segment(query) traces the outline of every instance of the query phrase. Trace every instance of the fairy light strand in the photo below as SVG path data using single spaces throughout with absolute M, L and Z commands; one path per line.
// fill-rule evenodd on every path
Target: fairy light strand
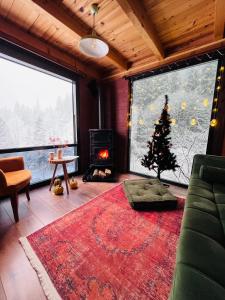
M 219 69 L 219 74 L 216 79 L 217 84 L 216 91 L 216 95 L 213 101 L 212 117 L 210 122 L 210 126 L 212 127 L 216 127 L 218 124 L 217 116 L 218 110 L 218 102 L 219 96 L 221 89 L 221 83 L 223 75 L 225 68 L 223 63 Z

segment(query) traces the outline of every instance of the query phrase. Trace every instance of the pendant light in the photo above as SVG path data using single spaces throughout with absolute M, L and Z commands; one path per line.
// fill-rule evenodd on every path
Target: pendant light
M 81 52 L 90 57 L 97 58 L 101 58 L 107 55 L 109 51 L 109 47 L 106 42 L 105 42 L 99 37 L 97 35 L 95 31 L 95 17 L 97 14 L 99 10 L 98 4 L 95 3 L 91 5 L 91 11 L 90 11 L 93 17 L 93 24 L 92 31 L 91 35 L 87 35 L 81 38 L 79 45 L 79 48 Z

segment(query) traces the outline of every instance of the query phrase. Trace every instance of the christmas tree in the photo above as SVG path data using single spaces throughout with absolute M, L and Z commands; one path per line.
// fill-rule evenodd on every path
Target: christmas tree
M 171 170 L 175 171 L 178 166 L 176 159 L 176 155 L 170 152 L 172 146 L 169 135 L 171 130 L 171 123 L 170 116 L 168 112 L 168 97 L 169 96 L 165 95 L 165 102 L 164 107 L 162 111 L 161 116 L 157 123 L 155 125 L 155 130 L 152 136 L 152 141 L 147 141 L 148 152 L 141 161 L 142 165 L 150 170 L 154 170 L 157 174 L 157 178 L 159 179 L 162 172 L 166 170 Z

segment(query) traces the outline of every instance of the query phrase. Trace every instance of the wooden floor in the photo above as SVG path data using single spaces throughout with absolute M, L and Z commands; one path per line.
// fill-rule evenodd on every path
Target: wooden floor
M 71 190 L 69 196 L 65 195 L 61 196 L 55 196 L 49 191 L 47 186 L 36 189 L 30 192 L 31 201 L 27 202 L 25 195 L 21 194 L 19 197 L 19 212 L 20 220 L 16 225 L 14 222 L 10 201 L 6 199 L 0 202 L 0 300 L 37 300 L 46 299 L 41 287 L 37 276 L 25 255 L 23 250 L 18 241 L 21 236 L 26 236 L 37 230 L 73 209 L 78 207 L 104 191 L 113 187 L 125 179 L 137 178 L 138 176 L 127 174 L 118 176 L 118 183 L 83 183 L 78 176 L 79 188 L 76 190 Z M 186 189 L 174 186 L 170 186 L 170 190 L 177 196 L 185 197 L 187 193 Z

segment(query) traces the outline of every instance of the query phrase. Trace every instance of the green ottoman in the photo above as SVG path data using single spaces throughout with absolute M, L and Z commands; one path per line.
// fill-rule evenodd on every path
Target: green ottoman
M 157 179 L 141 179 L 139 180 L 125 180 L 123 183 L 125 192 L 129 202 L 132 208 L 137 210 L 164 209 L 169 209 L 176 208 L 177 200 L 175 196 L 171 194 L 165 186 Z

